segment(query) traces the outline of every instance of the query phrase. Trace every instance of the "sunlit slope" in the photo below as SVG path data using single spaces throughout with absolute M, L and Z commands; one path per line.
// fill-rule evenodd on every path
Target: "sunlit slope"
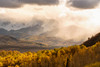
M 49 48 L 48 45 L 38 42 L 27 41 L 14 38 L 14 37 L 6 35 L 0 35 L 0 50 L 17 50 L 22 52 L 29 51 L 35 51 L 43 49 L 47 49 L 51 49 L 51 47 Z
M 56 48 L 52 50 L 43 50 L 36 52 L 27 52 L 21 53 L 17 51 L 0 51 L 0 62 L 1 60 L 0 65 L 2 67 L 9 67 L 7 66 L 16 67 L 84 67 L 84 66 L 98 62 L 100 62 L 100 42 L 90 47 L 86 47 L 82 45 L 82 46 L 77 45 L 77 46 L 64 47 L 56 49 Z

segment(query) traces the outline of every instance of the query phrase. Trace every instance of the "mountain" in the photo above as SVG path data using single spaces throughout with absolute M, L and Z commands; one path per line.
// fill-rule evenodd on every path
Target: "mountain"
M 17 39 L 11 36 L 5 35 L 0 35 L 0 50 L 17 50 L 22 52 L 27 51 L 34 51 L 46 49 L 51 49 L 55 47 L 47 47 L 49 46 L 38 42 L 26 41 Z
M 88 47 L 93 45 L 97 43 L 98 42 L 100 42 L 100 33 L 96 34 L 97 35 L 90 37 L 92 38 L 87 38 L 89 39 L 82 44 Z
M 22 25 L 19 25 L 20 28 L 22 26 L 23 28 L 17 29 L 17 30 L 9 30 L 10 31 L 6 30 L 6 28 L 11 28 L 12 27 L 12 29 L 13 29 L 13 27 L 16 27 L 16 25 L 10 25 L 10 24 L 9 25 L 4 25 L 5 23 L 2 24 L 0 24 L 1 26 L 0 27 L 2 27 L 2 28 L 0 28 L 0 34 L 10 35 L 10 36 L 13 36 L 17 38 L 22 38 L 22 37 L 26 37 L 31 35 L 40 35 L 40 33 L 42 33 L 43 29 L 41 26 L 43 25 L 41 23 L 40 24 L 38 23 L 38 24 L 32 25 L 33 26 L 26 27 Z M 8 24 L 6 23 L 6 24 Z M 2 27 L 2 26 L 4 26 Z M 4 28 L 3 28 L 4 27 Z
M 23 38 L 35 35 L 39 35 L 52 36 L 55 34 L 55 31 L 49 30 L 51 31 L 45 31 L 43 25 L 43 23 L 41 22 L 36 23 L 32 24 L 29 26 L 28 27 L 24 24 L 19 24 L 19 26 L 15 25 L 17 24 L 12 24 L 12 26 L 9 22 L 7 26 L 7 22 L 3 23 L 0 23 L 0 34 L 3 34 L 12 36 L 18 38 Z M 16 29 L 15 31 L 14 27 L 16 28 L 16 27 L 21 29 Z M 20 28 L 22 25 L 23 28 Z M 10 31 L 9 29 L 10 27 Z
M 29 41 L 35 42 L 39 42 L 44 44 L 48 44 L 48 46 L 61 46 L 59 47 L 63 46 L 61 47 L 65 46 L 69 46 L 71 43 L 71 45 L 80 44 L 82 42 L 76 42 L 72 40 L 66 40 L 56 37 L 50 37 L 43 35 L 39 35 L 41 36 L 31 36 L 24 38 L 24 40 Z
M 14 37 L 21 40 L 26 40 L 24 41 L 28 40 L 26 41 L 36 42 L 44 44 L 48 44 L 48 46 L 61 46 L 59 47 L 63 46 L 67 46 L 72 45 L 79 44 L 82 42 L 80 41 L 76 42 L 78 41 L 69 40 L 65 40 L 58 37 L 55 37 L 56 32 L 57 34 L 56 28 L 52 30 L 48 30 L 49 29 L 44 30 L 44 27 L 42 22 L 40 21 L 38 21 L 38 23 L 31 24 L 31 25 L 27 27 L 25 24 L 19 24 L 15 25 L 17 24 L 12 24 L 9 22 L 4 22 L 0 23 L 0 34 L 2 35 L 6 35 Z M 13 30 L 16 28 L 20 28 L 20 29 Z M 45 26 L 49 26 L 47 25 L 49 24 L 45 25 Z M 22 26 L 24 28 L 21 28 Z M 51 27 L 49 28 L 51 29 Z
M 4 35 L 8 35 L 22 40 L 27 40 L 33 42 L 39 42 L 44 44 L 48 44 L 50 46 L 65 46 L 78 44 L 82 43 L 80 42 L 82 41 L 76 42 L 72 40 L 67 40 L 67 41 L 63 39 L 56 37 L 52 36 L 55 34 L 55 31 L 51 31 L 42 33 L 42 26 L 40 30 L 40 25 L 35 25 L 35 26 L 24 28 L 17 30 L 11 30 L 9 31 L 2 28 L 0 30 L 0 34 Z
M 30 46 L 30 43 L 31 45 L 36 45 L 32 43 L 27 41 L 25 42 L 25 41 L 22 41 L 15 38 L 7 35 L 0 35 L 0 46 L 8 46 L 9 45 L 9 46 L 27 46 L 27 45 Z M 29 45 L 28 44 L 29 44 Z
M 0 28 L 2 28 L 8 30 L 15 30 L 27 27 L 28 26 L 24 23 L 13 23 L 9 21 L 7 21 L 1 22 L 0 20 Z

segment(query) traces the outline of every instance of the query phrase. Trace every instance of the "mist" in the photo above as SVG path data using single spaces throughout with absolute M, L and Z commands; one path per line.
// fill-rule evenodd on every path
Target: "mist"
M 8 8 L 0 8 L 0 23 L 3 22 L 3 23 L 8 22 L 9 22 L 11 23 L 6 26 L 1 26 L 0 28 L 4 28 L 8 30 L 16 30 L 27 27 L 34 26 L 34 25 L 42 23 L 41 25 L 43 28 L 42 32 L 41 33 L 47 32 L 51 32 L 50 35 L 52 32 L 56 32 L 57 33 L 53 33 L 54 38 L 55 37 L 59 37 L 66 40 L 70 40 L 79 41 L 88 39 L 88 37 L 90 37 L 98 33 L 99 31 L 100 33 L 100 21 L 99 19 L 100 15 L 99 11 L 100 13 L 100 6 L 98 5 L 97 5 L 94 7 L 90 9 L 89 8 L 80 9 L 80 6 L 79 8 L 75 6 L 76 7 L 73 7 L 74 5 L 73 6 L 68 4 L 66 7 L 66 2 L 68 1 L 64 0 L 60 1 L 62 0 L 58 1 L 60 2 L 59 5 L 38 5 L 26 4 L 22 7 L 16 9 Z M 17 25 L 12 28 L 11 25 Z

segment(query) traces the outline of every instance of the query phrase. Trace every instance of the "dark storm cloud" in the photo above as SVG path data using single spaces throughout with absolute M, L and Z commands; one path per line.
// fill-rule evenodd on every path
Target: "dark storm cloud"
M 100 2 L 100 0 L 69 0 L 68 3 L 71 3 L 71 6 L 78 8 L 84 9 L 88 9 L 95 8 Z
M 0 7 L 9 8 L 15 8 L 20 7 L 25 4 L 31 4 L 44 5 L 56 5 L 60 2 L 57 0 L 0 0 Z
M 21 6 L 21 4 L 16 0 L 0 0 L 0 7 L 9 8 L 16 8 Z
M 29 4 L 33 4 L 44 5 L 55 5 L 59 3 L 59 1 L 57 0 L 19 0 L 20 2 Z

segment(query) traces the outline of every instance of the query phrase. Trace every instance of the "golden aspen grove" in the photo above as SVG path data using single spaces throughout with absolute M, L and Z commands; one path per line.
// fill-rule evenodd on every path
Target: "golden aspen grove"
M 99 42 L 94 45 L 90 47 L 86 47 L 83 45 L 79 45 L 66 47 L 58 48 L 56 50 L 56 48 L 52 50 L 41 50 L 37 52 L 27 52 L 21 53 L 17 51 L 3 51 L 5 50 L 0 51 L 0 67 L 94 67 L 89 65 L 95 65 L 95 66 L 95 67 L 100 67 L 98 66 L 100 66 L 100 42 Z M 97 66 L 96 65 L 96 64 L 97 62 Z

